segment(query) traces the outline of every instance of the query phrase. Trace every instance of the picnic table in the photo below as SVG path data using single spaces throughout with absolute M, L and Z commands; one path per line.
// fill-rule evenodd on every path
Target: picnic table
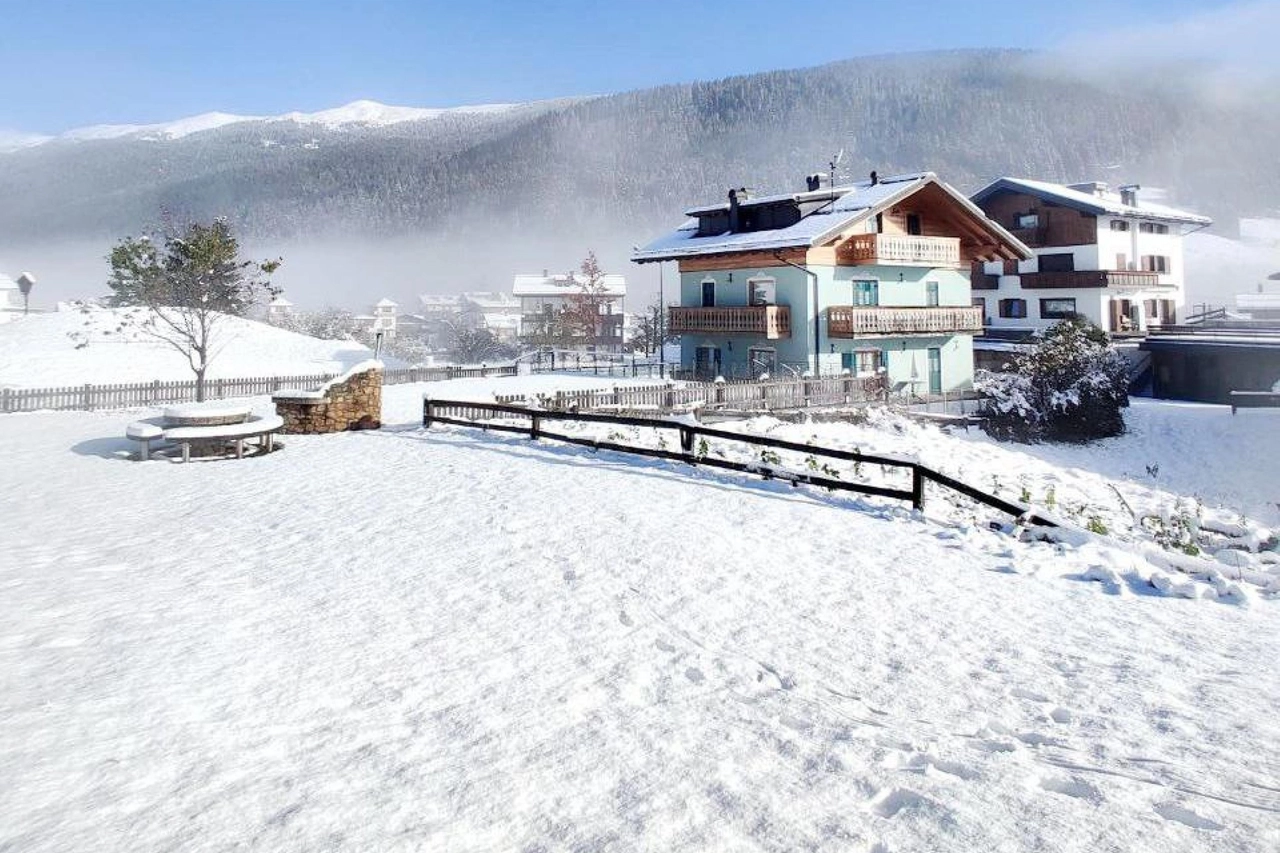
M 249 406 L 223 403 L 209 405 L 198 404 L 166 407 L 162 416 L 134 422 L 126 427 L 126 437 L 140 443 L 139 459 L 149 459 L 152 442 L 167 442 L 180 446 L 182 462 L 190 462 L 192 445 L 224 451 L 231 450 L 237 460 L 245 456 L 245 442 L 256 437 L 259 453 L 270 453 L 274 448 L 274 435 L 284 427 L 283 418 L 278 415 L 254 416 Z

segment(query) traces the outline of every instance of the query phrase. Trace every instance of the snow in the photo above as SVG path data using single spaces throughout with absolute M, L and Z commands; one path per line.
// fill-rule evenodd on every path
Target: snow
M 296 400 L 323 400 L 329 389 L 336 385 L 347 381 L 353 376 L 372 370 L 378 370 L 383 369 L 385 365 L 381 360 L 373 359 L 366 359 L 348 368 L 342 373 L 321 384 L 317 389 L 282 389 L 274 394 L 273 398 L 286 398 Z
M 1235 308 L 1237 295 L 1256 292 L 1259 285 L 1264 283 L 1268 276 L 1280 270 L 1280 247 L 1244 242 L 1200 232 L 1187 236 L 1184 241 L 1184 252 L 1187 312 L 1194 313 L 1202 302 L 1214 307 Z
M 1280 847 L 1280 672 L 1275 665 L 1280 602 L 1258 597 L 1251 607 L 1223 606 L 1175 568 L 1140 578 L 1130 552 L 1104 541 L 1032 542 L 952 518 L 933 498 L 924 512 L 684 466 L 470 430 L 417 427 L 422 396 L 473 399 L 586 385 L 585 378 L 539 376 L 386 387 L 382 431 L 286 437 L 284 451 L 252 459 L 179 465 L 126 461 L 120 423 L 138 413 L 46 413 L 0 417 L 0 466 L 14 499 L 6 505 L 0 607 L 0 848 L 20 850 L 213 848 L 370 850 L 707 849 L 1261 851 Z M 1157 458 L 1162 489 L 1207 484 L 1254 507 L 1275 496 L 1276 462 L 1255 451 L 1278 422 L 1225 416 L 1223 407 L 1135 406 L 1133 435 L 1089 448 L 1008 447 L 911 423 L 785 425 L 884 451 L 907 450 L 979 480 L 994 467 L 1010 478 L 1060 465 L 1069 482 L 1110 475 L 1136 500 L 1132 469 Z
M 160 380 L 190 380 L 194 376 L 183 355 L 151 337 L 129 322 L 130 309 L 77 309 L 20 317 L 0 326 L 0 387 L 52 387 Z M 282 376 L 340 372 L 370 356 L 370 349 L 353 341 L 326 341 L 246 319 L 224 316 L 216 327 L 215 350 L 208 377 Z
M 450 115 L 496 114 L 516 108 L 520 104 L 491 104 L 462 106 L 450 108 L 421 108 L 385 105 L 372 100 L 358 100 L 344 106 L 308 113 L 296 111 L 274 116 L 242 115 L 220 112 L 209 112 L 173 121 L 150 124 L 103 124 L 69 130 L 56 137 L 16 134 L 0 135 L 0 151 L 41 144 L 54 139 L 77 141 L 97 141 L 133 136 L 154 140 L 177 139 L 234 124 L 249 122 L 290 122 L 306 125 L 317 125 L 333 131 L 351 125 L 383 127 L 406 122 L 431 120 Z

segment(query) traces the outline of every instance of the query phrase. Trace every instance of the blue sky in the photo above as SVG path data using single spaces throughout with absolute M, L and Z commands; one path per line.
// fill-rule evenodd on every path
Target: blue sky
M 413 106 L 447 106 L 601 93 L 778 68 L 809 66 L 865 54 L 970 47 L 1055 48 L 1064 45 L 1127 44 L 1131 36 L 1154 51 L 1176 50 L 1220 30 L 1213 15 L 1234 19 L 1238 28 L 1256 29 L 1259 18 L 1237 13 L 1280 7 L 1276 0 L 1070 0 L 1050 4 L 1025 0 L 899 0 L 886 4 L 800 0 L 684 0 L 678 3 L 665 0 L 529 0 L 525 2 L 391 2 L 387 0 L 219 0 L 215 2 L 108 0 L 93 2 L 0 0 L 0 130 L 53 133 L 91 124 L 157 122 L 215 110 L 252 115 L 324 109 L 362 98 Z M 1177 45 L 1160 32 L 1179 32 Z

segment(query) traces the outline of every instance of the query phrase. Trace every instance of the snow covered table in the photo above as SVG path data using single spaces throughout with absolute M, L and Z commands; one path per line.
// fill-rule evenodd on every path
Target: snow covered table
M 211 404 L 183 405 L 166 407 L 163 412 L 166 425 L 175 427 L 192 426 L 212 426 L 245 423 L 251 416 L 251 407 L 241 404 L 229 404 L 225 403 Z
M 164 438 L 179 444 L 182 450 L 182 462 L 190 461 L 190 449 L 192 444 L 219 445 L 231 444 L 234 448 L 236 459 L 244 458 L 244 441 L 249 438 L 257 438 L 260 452 L 269 453 L 273 450 L 274 436 L 284 425 L 283 418 L 275 414 L 259 417 L 253 417 L 242 423 L 219 424 L 204 426 L 181 426 L 164 429 Z

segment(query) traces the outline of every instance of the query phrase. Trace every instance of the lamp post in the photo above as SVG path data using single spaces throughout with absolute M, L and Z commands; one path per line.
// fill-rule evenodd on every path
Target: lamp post
M 24 299 L 24 316 L 29 313 L 29 296 L 32 288 L 36 282 L 35 278 L 28 272 L 23 272 L 16 281 Z
M 657 334 L 659 347 L 660 377 L 665 379 L 665 345 L 666 341 L 665 328 L 664 270 L 663 272 L 663 263 L 659 261 L 659 272 L 660 276 L 659 287 L 658 326 Z

